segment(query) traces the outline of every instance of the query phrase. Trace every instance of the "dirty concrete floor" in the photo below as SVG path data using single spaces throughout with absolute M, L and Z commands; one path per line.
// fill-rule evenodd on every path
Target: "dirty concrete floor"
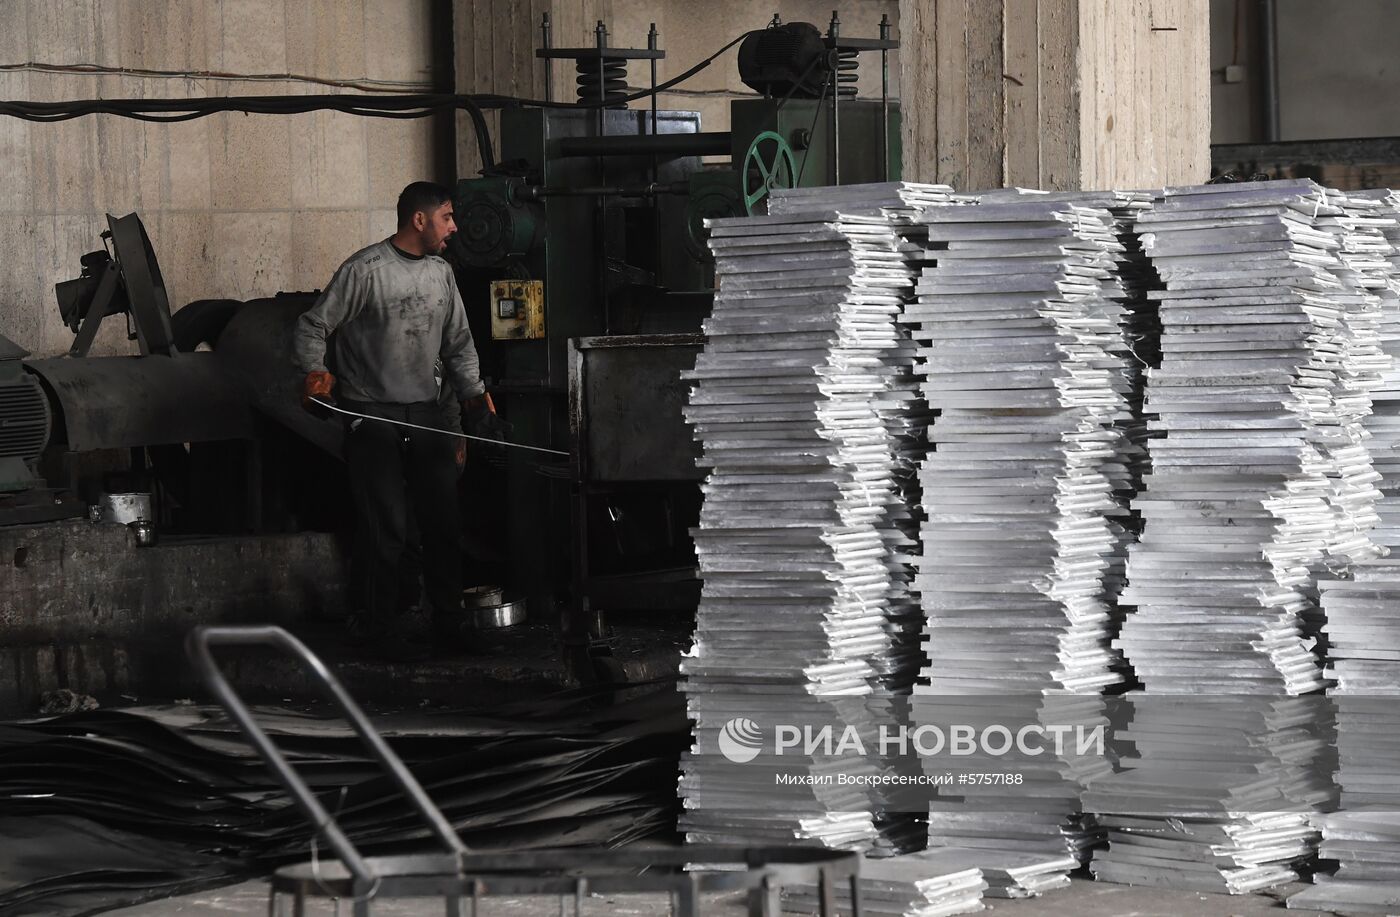
M 1332 917 L 1327 912 L 1286 910 L 1281 899 L 1304 889 L 1306 885 L 1293 885 L 1254 895 L 1232 896 L 1126 887 L 1076 878 L 1072 886 L 1037 899 L 1017 901 L 987 901 L 988 908 L 980 913 L 992 917 L 1215 917 Z M 228 917 L 261 917 L 267 913 L 267 884 L 253 881 L 209 892 L 161 901 L 111 912 L 109 917 L 186 917 L 190 915 L 224 915 Z M 594 896 L 585 900 L 580 917 L 656 917 L 667 914 L 666 900 L 657 896 Z M 562 910 L 556 898 L 511 898 L 485 899 L 478 917 L 574 917 L 572 905 Z M 424 917 L 445 913 L 438 901 L 399 901 L 377 903 L 373 912 L 377 917 Z M 702 913 L 709 917 L 744 917 L 746 911 L 736 896 L 707 897 Z M 308 917 L 338 913 L 330 902 L 319 902 L 307 907 Z M 349 915 L 349 906 L 342 905 L 339 913 Z M 282 913 L 292 913 L 289 900 Z
M 388 661 L 348 641 L 342 625 L 310 621 L 291 629 L 330 668 L 359 704 L 401 703 L 405 697 L 436 706 L 460 707 L 467 703 L 482 709 L 529 696 L 542 697 L 574 685 L 557 631 L 551 624 L 531 622 L 484 634 L 475 653 L 437 646 L 434 657 L 409 663 Z M 318 698 L 324 694 L 304 665 L 291 656 L 257 648 L 227 648 L 218 654 L 220 666 L 235 688 L 251 703 L 291 703 L 289 699 Z M 606 646 L 629 682 L 639 683 L 676 676 L 682 653 L 690 644 L 690 627 L 668 618 L 649 625 L 620 622 L 611 627 Z M 97 697 L 103 706 L 155 702 L 177 698 L 209 699 L 209 694 L 191 666 L 179 662 L 163 672 L 161 682 Z M 148 648 L 151 658 L 183 659 L 177 643 Z M 32 714 L 33 706 L 17 713 Z

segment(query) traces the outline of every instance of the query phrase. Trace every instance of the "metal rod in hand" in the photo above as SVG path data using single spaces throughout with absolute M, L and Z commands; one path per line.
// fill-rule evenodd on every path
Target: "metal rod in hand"
M 420 425 L 409 422 L 347 410 L 313 395 L 311 400 L 329 410 L 342 415 L 386 423 L 397 426 L 430 432 L 448 436 L 487 443 L 492 445 L 540 452 L 568 457 L 570 452 L 557 450 L 471 435 L 455 431 Z

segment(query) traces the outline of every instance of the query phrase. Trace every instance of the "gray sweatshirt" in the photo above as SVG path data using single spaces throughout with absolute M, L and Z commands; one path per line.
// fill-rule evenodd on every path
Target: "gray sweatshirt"
M 402 255 L 386 239 L 362 249 L 344 262 L 312 308 L 301 316 L 294 329 L 295 358 L 301 372 L 325 371 L 327 338 L 335 332 L 336 396 L 358 401 L 395 404 L 435 401 L 439 397 L 433 369 L 438 358 L 460 401 L 484 394 L 478 359 L 451 267 L 442 259 L 432 255 L 416 259 Z

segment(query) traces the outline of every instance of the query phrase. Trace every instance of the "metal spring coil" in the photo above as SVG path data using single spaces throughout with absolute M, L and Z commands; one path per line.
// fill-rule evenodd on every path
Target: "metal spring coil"
M 611 103 L 624 98 L 632 91 L 627 84 L 627 60 L 620 58 L 604 58 L 590 57 L 576 60 L 577 76 L 577 98 L 579 102 L 595 103 L 601 100 Z M 619 101 L 605 107 L 612 108 L 625 108 L 626 104 Z
M 843 99 L 848 98 L 855 98 L 857 94 L 858 70 L 858 51 L 840 51 L 837 66 L 837 81 L 839 97 Z

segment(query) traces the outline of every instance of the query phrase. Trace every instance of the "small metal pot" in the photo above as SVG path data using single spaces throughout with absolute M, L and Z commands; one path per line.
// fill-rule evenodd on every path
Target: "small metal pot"
M 474 585 L 463 589 L 463 604 L 468 609 L 499 605 L 503 602 L 503 587 L 496 585 Z
M 467 609 L 467 615 L 471 622 L 470 627 L 475 630 L 489 630 L 509 627 L 522 623 L 526 620 L 526 602 L 522 599 L 516 601 L 481 607 Z
M 460 611 L 441 618 L 438 623 L 443 627 L 444 632 L 457 638 L 469 641 L 473 639 L 471 635 L 480 631 L 506 628 L 522 623 L 526 620 L 526 601 L 523 599 L 486 605 L 473 606 L 468 598 Z
M 128 526 L 134 534 L 138 547 L 148 547 L 157 543 L 157 531 L 154 523 L 148 520 L 138 520 L 128 523 Z

